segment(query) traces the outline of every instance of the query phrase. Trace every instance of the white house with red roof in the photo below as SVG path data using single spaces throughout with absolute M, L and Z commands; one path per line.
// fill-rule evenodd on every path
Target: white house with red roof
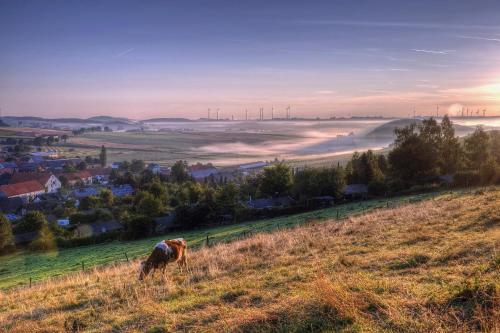
M 23 198 L 32 199 L 38 195 L 46 193 L 44 186 L 39 182 L 35 180 L 29 180 L 31 181 L 26 181 L 13 184 L 4 185 L 0 186 L 0 195 L 7 198 L 12 198 L 19 197 Z
M 20 183 L 30 181 L 36 181 L 40 183 L 44 188 L 46 193 L 56 193 L 61 187 L 61 183 L 57 177 L 51 173 L 36 172 L 18 173 L 13 174 L 11 179 L 9 183 L 12 184 Z

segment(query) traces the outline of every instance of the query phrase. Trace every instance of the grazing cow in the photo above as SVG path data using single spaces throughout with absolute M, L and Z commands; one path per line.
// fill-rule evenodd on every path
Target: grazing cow
M 148 258 L 144 261 L 142 261 L 140 267 L 139 280 L 142 280 L 149 275 L 150 272 L 158 269 L 162 269 L 162 273 L 165 273 L 166 265 L 171 262 L 177 262 L 182 272 L 183 267 L 187 268 L 187 260 L 186 255 L 187 245 L 185 240 L 181 238 L 171 240 L 166 240 L 162 241 L 157 244 Z

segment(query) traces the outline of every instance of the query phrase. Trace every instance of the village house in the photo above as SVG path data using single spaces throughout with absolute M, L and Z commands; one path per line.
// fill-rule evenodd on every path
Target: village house
M 7 198 L 11 198 L 18 197 L 25 198 L 31 200 L 37 196 L 37 195 L 45 193 L 45 187 L 36 180 L 31 180 L 29 181 L 21 182 L 13 184 L 1 185 L 0 188 L 0 195 Z
M 61 183 L 57 177 L 51 173 L 34 172 L 32 173 L 14 173 L 11 178 L 10 184 L 12 184 L 29 181 L 38 181 L 45 189 L 45 193 L 56 193 L 61 187 Z
M 86 170 L 91 174 L 92 178 L 92 182 L 95 184 L 100 184 L 107 185 L 109 181 L 109 177 L 111 173 L 111 168 L 91 168 Z
M 64 177 L 67 179 L 68 183 L 70 186 L 74 186 L 78 184 L 88 185 L 92 184 L 92 180 L 93 178 L 91 173 L 87 170 L 77 171 L 79 172 L 66 173 L 60 174 L 60 177 Z
M 188 174 L 192 177 L 197 181 L 203 181 L 209 177 L 213 175 L 216 175 L 218 172 L 217 168 L 210 164 L 205 165 L 198 163 L 199 164 L 192 165 L 188 167 Z
M 63 170 L 65 166 L 76 166 L 82 162 L 83 161 L 79 158 L 62 158 L 58 159 L 51 159 L 43 160 L 39 165 L 48 170 L 54 171 L 54 172 Z

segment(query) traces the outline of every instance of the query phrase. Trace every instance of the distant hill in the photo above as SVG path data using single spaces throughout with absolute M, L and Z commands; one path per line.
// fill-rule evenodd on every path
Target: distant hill
M 23 122 L 45 122 L 68 123 L 77 123 L 86 124 L 90 122 L 95 123 L 101 123 L 105 124 L 109 123 L 118 124 L 131 124 L 134 122 L 126 118 L 105 116 L 101 116 L 91 117 L 86 119 L 80 118 L 46 118 L 30 116 L 19 116 L 21 117 L 13 116 L 2 117 L 7 121 L 16 123 L 20 121 Z
M 154 122 L 192 122 L 193 120 L 185 118 L 151 118 L 153 119 L 148 119 L 140 121 L 143 123 Z
M 105 123 L 117 123 L 115 122 L 124 123 L 131 123 L 132 121 L 127 118 L 122 117 L 102 116 L 94 116 L 96 117 L 91 117 L 86 119 L 87 121 Z
M 379 126 L 374 129 L 366 135 L 367 138 L 380 139 L 389 139 L 394 137 L 394 130 L 397 128 L 401 128 L 409 125 L 413 123 L 421 124 L 422 119 L 416 119 L 406 118 L 404 119 L 400 119 L 394 120 Z M 454 124 L 455 131 L 457 135 L 464 135 L 474 130 L 474 127 L 470 126 L 466 126 Z

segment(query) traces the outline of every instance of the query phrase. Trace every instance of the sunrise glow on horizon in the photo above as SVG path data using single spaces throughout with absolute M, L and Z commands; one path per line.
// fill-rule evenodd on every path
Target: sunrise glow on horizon
M 471 1 L 446 0 L 437 2 L 426 0 L 415 3 L 396 1 L 272 1 L 235 2 L 231 1 L 190 1 L 180 2 L 158 1 L 50 1 L 26 2 L 0 1 L 0 105 L 2 116 L 85 117 L 104 115 L 142 119 L 161 117 L 201 118 L 207 116 L 208 109 L 219 110 L 221 118 L 244 119 L 246 109 L 255 119 L 261 106 L 269 117 L 273 108 L 275 117 L 284 117 L 289 104 L 295 117 L 396 116 L 404 117 L 413 114 L 434 115 L 438 106 L 441 114 L 460 115 L 463 109 L 470 109 L 472 114 L 500 115 L 500 1 L 484 1 L 481 6 Z

